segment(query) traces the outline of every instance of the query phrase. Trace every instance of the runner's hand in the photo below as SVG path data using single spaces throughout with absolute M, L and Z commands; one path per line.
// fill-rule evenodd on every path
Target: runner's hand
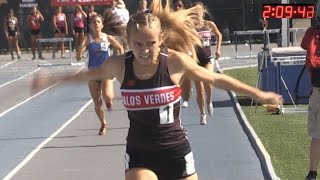
M 266 92 L 262 91 L 258 94 L 257 99 L 264 104 L 268 104 L 272 105 L 279 106 L 283 103 L 283 97 L 280 95 L 273 92 Z
M 219 60 L 220 56 L 221 58 L 221 53 L 219 52 L 215 52 L 215 59 L 218 60 Z

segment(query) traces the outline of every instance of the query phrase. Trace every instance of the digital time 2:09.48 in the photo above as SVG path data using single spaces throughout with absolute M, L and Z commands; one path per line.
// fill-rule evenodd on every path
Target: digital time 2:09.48
M 262 10 L 262 14 L 263 18 L 313 18 L 315 13 L 314 11 L 315 9 L 313 4 L 263 4 Z

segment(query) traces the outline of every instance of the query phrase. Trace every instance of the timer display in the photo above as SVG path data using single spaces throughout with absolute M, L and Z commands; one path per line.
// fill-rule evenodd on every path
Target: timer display
M 263 4 L 262 11 L 262 17 L 265 18 L 313 18 L 315 13 L 315 9 L 313 4 Z

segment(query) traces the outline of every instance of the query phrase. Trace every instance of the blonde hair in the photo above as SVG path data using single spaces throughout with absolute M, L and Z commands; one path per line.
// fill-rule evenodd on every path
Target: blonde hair
M 162 34 L 163 32 L 163 28 L 161 28 L 161 23 L 159 19 L 157 17 L 150 13 L 146 12 L 141 12 L 134 14 L 130 19 L 127 25 L 127 32 L 128 38 L 130 38 L 129 34 L 134 30 L 139 30 L 143 28 L 143 27 L 154 28 L 157 26 L 156 30 L 157 29 L 159 29 Z
M 103 32 L 106 32 L 104 33 L 109 34 L 115 36 L 124 36 L 125 34 L 125 27 L 122 27 L 122 23 L 119 18 L 116 14 L 112 12 L 112 9 L 107 9 L 104 13 L 103 17 L 103 21 L 104 27 Z
M 169 48 L 178 51 L 187 53 L 191 51 L 193 59 L 197 60 L 196 52 L 194 46 L 202 46 L 199 36 L 197 32 L 194 27 L 195 22 L 200 20 L 196 13 L 203 10 L 203 6 L 197 5 L 191 8 L 187 9 L 180 10 L 175 12 L 170 8 L 170 1 L 166 0 L 165 7 L 160 0 L 153 0 L 150 6 L 150 9 L 152 14 L 144 12 L 135 14 L 130 19 L 127 25 L 127 34 L 129 39 L 131 31 L 132 33 L 133 28 L 137 30 L 143 27 L 148 27 L 150 28 L 155 25 L 159 26 L 161 34 L 164 40 L 164 45 Z

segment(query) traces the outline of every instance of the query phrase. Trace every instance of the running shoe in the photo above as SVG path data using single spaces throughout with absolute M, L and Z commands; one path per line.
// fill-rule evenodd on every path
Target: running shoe
M 209 102 L 207 105 L 207 109 L 210 116 L 212 116 L 214 111 L 214 110 L 212 102 Z
M 316 177 L 306 177 L 306 180 L 317 180 Z
M 306 175 L 306 180 L 317 180 L 317 172 L 312 171 L 311 170 L 307 176 Z
M 207 124 L 206 115 L 207 114 L 201 114 L 200 117 L 200 124 L 202 125 L 206 125 Z
M 183 101 L 182 106 L 183 108 L 187 108 L 188 106 L 188 101 Z

